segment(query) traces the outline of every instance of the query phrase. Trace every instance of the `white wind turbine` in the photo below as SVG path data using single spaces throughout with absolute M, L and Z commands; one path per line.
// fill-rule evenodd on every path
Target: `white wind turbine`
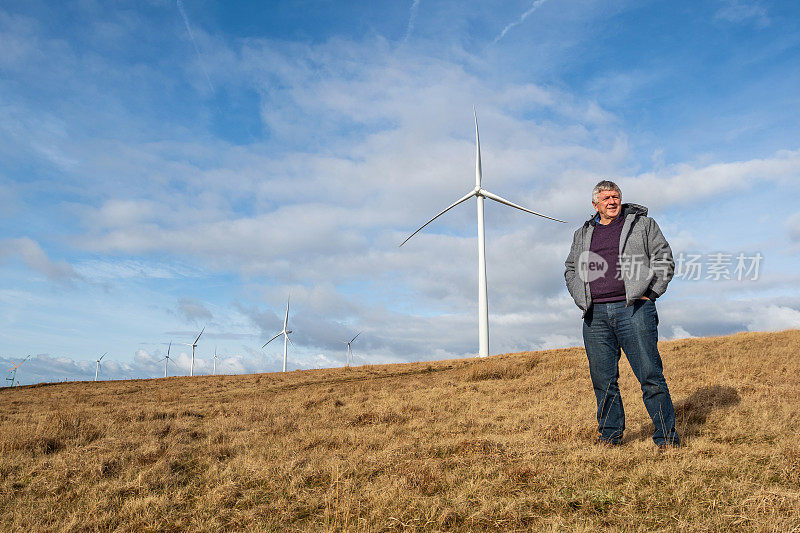
M 283 372 L 286 372 L 287 356 L 287 340 L 290 344 L 292 342 L 288 335 L 292 333 L 292 331 L 287 329 L 288 327 L 289 302 L 289 298 L 287 298 L 287 304 L 285 318 L 283 326 L 283 330 L 274 336 L 263 345 L 262 349 L 265 347 L 271 342 L 280 336 L 284 334 L 284 344 L 283 367 Z
M 484 357 L 489 355 L 488 299 L 485 247 L 484 210 L 484 198 L 488 198 L 508 206 L 539 216 L 552 220 L 565 223 L 565 221 L 541 214 L 511 202 L 482 188 L 482 175 L 477 113 L 474 107 L 475 121 L 476 149 L 476 183 L 474 189 L 429 220 L 408 237 L 400 246 L 404 244 L 425 227 L 447 211 L 473 197 L 477 198 L 478 246 L 478 302 L 479 356 Z
M 183 345 L 190 346 L 192 349 L 192 356 L 190 370 L 190 376 L 193 376 L 193 371 L 195 356 L 195 348 L 197 347 L 197 343 L 200 337 L 203 334 L 204 330 L 204 326 L 203 328 L 196 338 L 192 344 L 182 343 Z
M 98 378 L 98 377 L 100 362 L 107 354 L 109 352 L 107 352 L 100 356 L 98 360 L 96 360 L 96 372 L 94 381 L 96 382 Z
M 217 356 L 217 348 L 215 345 L 215 349 L 213 361 L 213 371 L 212 375 L 216 375 L 216 361 L 218 357 Z
M 346 366 L 350 367 L 351 353 L 351 345 L 354 340 L 359 336 L 361 332 L 360 332 L 349 341 L 341 341 L 347 345 L 347 351 Z
M 168 364 L 170 361 L 171 342 L 171 340 L 168 347 L 168 351 L 166 355 L 163 359 L 158 362 L 163 361 L 165 362 L 164 375 L 165 379 L 167 376 L 167 368 Z

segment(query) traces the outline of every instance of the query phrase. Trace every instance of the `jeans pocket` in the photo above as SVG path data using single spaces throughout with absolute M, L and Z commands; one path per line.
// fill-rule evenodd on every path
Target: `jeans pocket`
M 655 323 L 657 327 L 659 323 L 659 318 L 656 305 L 654 301 L 648 299 L 646 302 L 652 309 L 653 314 L 655 319 Z

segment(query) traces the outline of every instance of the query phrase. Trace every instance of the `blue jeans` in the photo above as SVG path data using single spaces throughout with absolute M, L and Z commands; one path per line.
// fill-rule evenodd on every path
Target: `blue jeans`
M 589 362 L 590 374 L 597 401 L 597 416 L 600 438 L 614 444 L 620 444 L 625 427 L 624 409 L 618 384 L 620 349 L 624 351 L 632 369 L 641 386 L 644 404 L 655 426 L 653 438 L 656 444 L 679 444 L 679 437 L 675 428 L 675 411 L 663 373 L 662 363 L 657 347 L 658 336 L 657 332 L 658 318 L 655 301 L 640 299 L 627 308 L 624 302 L 594 304 L 584 318 L 583 331 L 584 342 Z

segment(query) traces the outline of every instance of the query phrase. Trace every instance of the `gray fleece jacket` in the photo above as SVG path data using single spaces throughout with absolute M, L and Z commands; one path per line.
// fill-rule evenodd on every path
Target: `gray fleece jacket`
M 647 216 L 647 208 L 637 204 L 622 204 L 623 227 L 620 238 L 620 273 L 625 287 L 626 305 L 630 305 L 642 296 L 646 296 L 654 300 L 665 292 L 674 272 L 674 263 L 671 249 L 656 222 Z M 565 278 L 567 287 L 577 306 L 586 314 L 592 304 L 589 282 L 594 271 L 591 262 L 599 256 L 593 258 L 589 251 L 595 224 L 596 212 L 575 232 L 570 252 L 565 262 Z

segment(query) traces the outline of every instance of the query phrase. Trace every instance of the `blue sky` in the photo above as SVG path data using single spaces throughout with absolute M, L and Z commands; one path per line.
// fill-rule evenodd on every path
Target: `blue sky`
M 216 348 L 221 373 L 279 371 L 283 346 L 261 344 L 280 329 L 287 296 L 292 294 L 289 370 L 344 365 L 344 341 L 363 330 L 353 347 L 355 363 L 380 363 L 471 356 L 477 349 L 475 202 L 460 205 L 401 248 L 397 246 L 411 231 L 472 188 L 474 161 L 472 105 L 479 109 L 485 188 L 532 209 L 570 221 L 564 226 L 493 204 L 486 206 L 491 353 L 580 345 L 580 315 L 563 285 L 563 265 L 574 230 L 591 212 L 590 189 L 599 179 L 611 178 L 622 186 L 624 200 L 648 206 L 678 255 L 761 254 L 758 279 L 675 279 L 659 305 L 662 338 L 674 338 L 800 327 L 800 209 L 796 201 L 800 186 L 800 6 L 797 2 L 718 0 L 683 2 L 563 0 L 484 2 L 200 1 L 86 2 L 3 2 L 0 17 L 0 363 L 8 366 L 31 353 L 18 375 L 22 382 L 93 378 L 97 356 L 109 351 L 100 373 L 106 379 L 161 376 L 167 343 L 190 342 L 205 325 L 195 370 L 207 374 Z M 171 375 L 188 373 L 189 350 L 175 349 Z

